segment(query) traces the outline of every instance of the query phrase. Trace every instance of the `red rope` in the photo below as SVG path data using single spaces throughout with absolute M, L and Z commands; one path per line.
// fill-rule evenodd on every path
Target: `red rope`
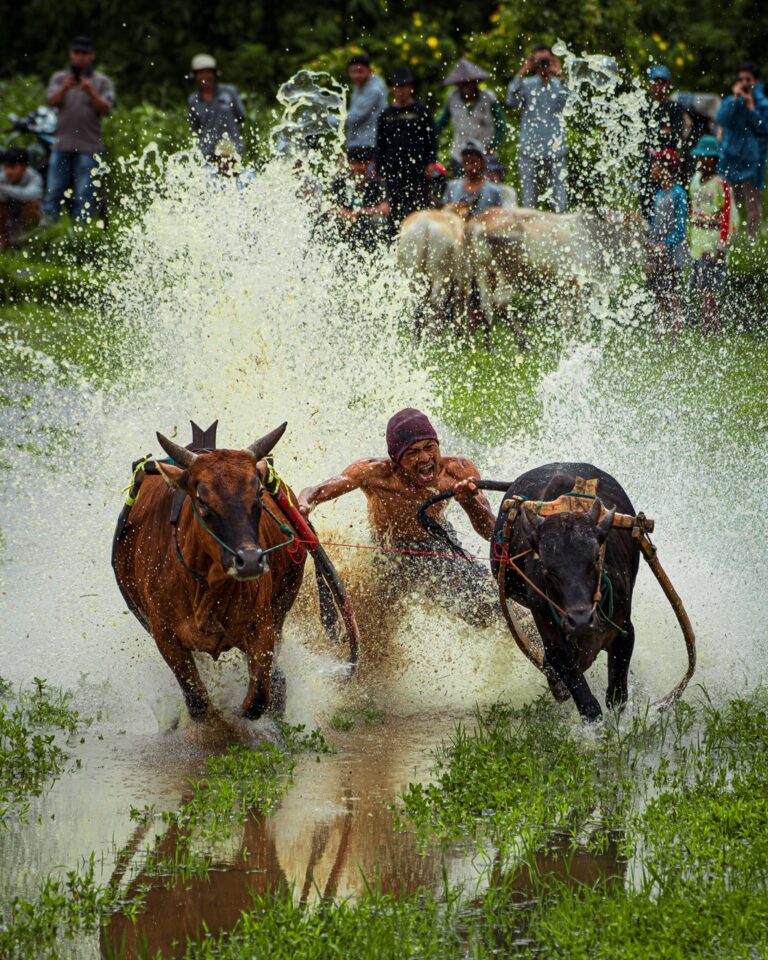
M 318 539 L 317 543 L 326 546 L 339 547 L 388 553 L 455 559 L 468 561 L 479 560 L 489 562 L 489 557 L 477 555 L 464 555 L 427 551 L 381 547 L 374 545 L 369 545 L 327 541 L 322 541 Z M 312 545 L 313 541 L 296 539 L 298 543 Z

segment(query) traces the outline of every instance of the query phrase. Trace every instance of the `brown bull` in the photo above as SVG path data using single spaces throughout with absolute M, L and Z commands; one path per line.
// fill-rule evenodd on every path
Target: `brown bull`
M 305 552 L 294 559 L 284 544 L 289 538 L 271 514 L 285 524 L 285 519 L 263 485 L 265 458 L 283 434 L 286 423 L 244 450 L 216 450 L 196 454 L 158 434 L 159 443 L 177 465 L 157 464 L 162 476 L 146 476 L 115 547 L 113 563 L 118 583 L 129 605 L 149 630 L 182 689 L 188 711 L 195 720 L 205 718 L 210 706 L 192 651 L 208 652 L 214 659 L 233 647 L 245 652 L 250 680 L 242 709 L 246 718 L 258 718 L 270 704 L 273 657 L 286 615 L 294 603 L 302 581 Z M 170 517 L 176 492 L 184 495 L 175 532 Z

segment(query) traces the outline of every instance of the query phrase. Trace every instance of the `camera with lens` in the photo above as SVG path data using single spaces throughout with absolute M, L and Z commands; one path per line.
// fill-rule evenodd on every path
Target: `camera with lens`
M 551 65 L 551 61 L 549 57 L 544 57 L 539 59 L 537 63 L 537 67 L 542 70 L 549 69 Z
M 71 65 L 70 71 L 75 80 L 79 82 L 82 76 L 82 67 L 75 65 Z

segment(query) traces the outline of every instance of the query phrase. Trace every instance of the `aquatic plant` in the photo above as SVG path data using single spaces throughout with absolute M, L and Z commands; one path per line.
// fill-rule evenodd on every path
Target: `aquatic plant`
M 74 735 L 86 722 L 72 706 L 72 694 L 50 687 L 44 679 L 34 678 L 32 689 L 24 687 L 17 692 L 0 677 L 0 828 L 6 828 L 9 822 L 24 816 L 31 797 L 38 796 L 57 777 L 64 771 L 71 755 L 66 748 L 66 739 Z

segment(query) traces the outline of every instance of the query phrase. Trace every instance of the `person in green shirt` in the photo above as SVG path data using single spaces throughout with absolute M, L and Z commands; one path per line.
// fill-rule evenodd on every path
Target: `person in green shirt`
M 737 225 L 737 215 L 731 187 L 717 172 L 721 146 L 715 137 L 707 135 L 701 138 L 692 152 L 697 161 L 697 168 L 689 188 L 689 246 L 692 262 L 689 285 L 700 293 L 702 334 L 718 333 L 721 328 L 718 301 L 725 285 L 729 240 Z

